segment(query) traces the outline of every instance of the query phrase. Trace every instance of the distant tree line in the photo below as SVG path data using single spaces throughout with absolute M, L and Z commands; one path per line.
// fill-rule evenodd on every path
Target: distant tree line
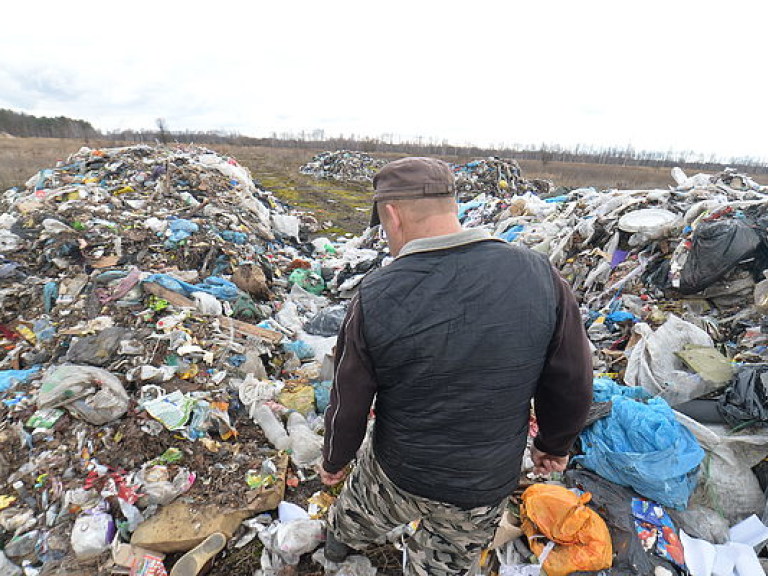
M 87 121 L 68 118 L 63 116 L 55 117 L 38 117 L 5 109 L 0 109 L 0 133 L 6 133 L 13 136 L 26 137 L 68 138 L 83 139 L 96 138 L 102 135 Z
M 471 145 L 461 146 L 422 137 L 402 138 L 389 134 L 374 138 L 353 135 L 326 138 L 324 130 L 303 131 L 298 133 L 274 133 L 265 138 L 247 137 L 234 132 L 212 131 L 170 131 L 164 119 L 158 119 L 156 130 L 124 130 L 101 133 L 88 122 L 64 117 L 50 118 L 33 116 L 0 108 L 0 131 L 14 136 L 31 137 L 76 138 L 88 141 L 91 137 L 125 143 L 141 143 L 170 142 L 206 145 L 260 146 L 320 150 L 348 149 L 374 153 L 433 155 L 461 158 L 492 156 L 548 162 L 570 162 L 612 165 L 662 167 L 683 166 L 694 170 L 717 171 L 727 166 L 752 173 L 768 174 L 768 162 L 764 159 L 749 157 L 720 158 L 715 155 L 705 157 L 692 151 L 655 151 L 637 150 L 630 146 L 622 148 L 579 144 L 573 147 L 543 144 L 539 145 L 482 147 Z
M 768 163 L 763 159 L 748 157 L 719 158 L 715 154 L 705 157 L 693 151 L 656 151 L 636 150 L 630 146 L 623 148 L 579 144 L 572 148 L 557 145 L 480 147 L 473 145 L 454 145 L 445 141 L 437 142 L 420 138 L 397 140 L 393 137 L 371 138 L 352 135 L 325 138 L 322 130 L 309 132 L 274 134 L 266 138 L 257 138 L 217 131 L 202 132 L 186 131 L 163 131 L 143 130 L 111 132 L 104 134 L 106 138 L 121 142 L 150 143 L 158 141 L 171 140 L 180 143 L 208 145 L 226 144 L 238 146 L 260 146 L 317 150 L 335 150 L 340 149 L 357 150 L 373 154 L 378 153 L 425 155 L 436 155 L 460 158 L 497 156 L 507 158 L 534 160 L 544 162 L 566 162 L 611 165 L 665 167 L 683 166 L 689 169 L 708 171 L 717 171 L 729 167 L 755 174 L 768 174 Z

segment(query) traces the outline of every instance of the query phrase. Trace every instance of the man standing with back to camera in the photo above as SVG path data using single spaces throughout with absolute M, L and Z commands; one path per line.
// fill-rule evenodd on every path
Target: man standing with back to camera
M 334 385 L 325 419 L 325 443 L 321 478 L 327 486 L 341 482 L 364 437 L 369 412 L 375 397 L 375 422 L 371 439 L 330 513 L 325 554 L 330 561 L 341 562 L 349 552 L 383 540 L 395 527 L 419 520 L 418 530 L 406 542 L 408 574 L 436 576 L 465 573 L 481 549 L 490 543 L 508 497 L 517 485 L 527 437 L 531 398 L 534 402 L 539 428 L 532 453 L 536 473 L 564 470 L 569 449 L 583 426 L 592 396 L 591 354 L 577 305 L 569 288 L 543 255 L 492 237 L 486 230 L 463 229 L 458 219 L 453 174 L 448 164 L 432 158 L 404 158 L 385 165 L 374 179 L 374 204 L 371 225 L 382 224 L 394 262 L 366 276 L 350 305 L 337 342 Z

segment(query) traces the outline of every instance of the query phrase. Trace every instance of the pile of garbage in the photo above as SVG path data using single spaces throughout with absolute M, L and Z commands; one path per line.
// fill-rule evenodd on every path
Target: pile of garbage
M 515 160 L 491 157 L 476 159 L 463 164 L 451 164 L 455 179 L 457 193 L 460 200 L 464 201 L 480 193 L 484 193 L 502 197 L 508 197 L 529 192 L 540 195 L 547 195 L 555 189 L 551 181 L 539 179 L 524 180 L 519 164 Z M 376 173 L 389 161 L 358 151 L 339 150 L 322 152 L 300 167 L 298 172 L 320 178 L 351 182 L 371 182 Z
M 328 402 L 332 370 L 330 355 L 345 309 L 320 294 L 380 261 L 379 253 L 325 240 L 307 241 L 317 224 L 311 215 L 294 211 L 254 184 L 249 172 L 234 160 L 202 148 L 137 146 L 111 149 L 83 149 L 55 167 L 38 172 L 21 188 L 10 189 L 0 197 L 0 540 L 0 573 L 38 574 L 41 566 L 74 574 L 119 573 L 127 567 L 161 563 L 163 556 L 187 550 L 212 533 L 241 537 L 240 544 L 278 526 L 262 516 L 289 498 L 307 505 L 306 499 L 320 484 L 313 469 L 322 448 L 322 411 Z
M 311 238 L 318 225 L 312 216 L 283 205 L 234 160 L 199 147 L 135 147 L 80 151 L 0 198 L 0 574 L 165 574 L 181 554 L 213 535 L 223 534 L 225 561 L 247 547 L 261 546 L 258 575 L 298 569 L 312 560 L 332 573 L 366 576 L 378 573 L 368 557 L 355 554 L 342 566 L 329 566 L 322 555 L 324 519 L 335 493 L 322 489 L 314 468 L 321 456 L 323 420 L 333 380 L 332 349 L 350 297 L 365 274 L 391 260 L 376 229 L 352 239 Z M 547 254 L 577 295 L 594 352 L 595 402 L 569 471 L 543 485 L 526 457 L 521 488 L 511 499 L 493 544 L 471 574 L 560 574 L 601 570 L 606 574 L 753 574 L 765 560 L 756 554 L 767 540 L 768 454 L 768 286 L 767 189 L 731 170 L 715 176 L 673 173 L 676 184 L 665 190 L 576 190 L 548 198 L 526 187 L 518 169 L 503 175 L 509 186 L 475 193 L 459 205 L 462 223 Z
M 504 159 L 496 157 L 490 157 L 481 159 L 476 159 L 464 164 L 452 165 L 454 173 L 456 188 L 459 200 L 464 201 L 480 193 L 509 197 L 516 194 L 522 194 L 529 192 L 536 194 L 548 194 L 553 188 L 552 182 L 539 179 L 527 180 L 523 178 L 519 164 L 514 159 Z
M 376 173 L 388 162 L 384 159 L 376 158 L 364 152 L 343 150 L 326 151 L 316 155 L 308 162 L 299 168 L 299 172 L 320 179 L 330 179 L 348 182 L 371 182 Z

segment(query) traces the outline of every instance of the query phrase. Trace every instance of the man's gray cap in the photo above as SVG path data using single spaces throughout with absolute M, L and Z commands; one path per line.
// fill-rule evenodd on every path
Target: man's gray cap
M 455 196 L 455 186 L 453 173 L 448 164 L 439 159 L 424 157 L 407 157 L 386 164 L 374 177 L 373 181 L 374 191 L 374 202 L 370 225 L 372 227 L 380 224 L 377 209 L 377 202 L 384 201 L 449 196 Z

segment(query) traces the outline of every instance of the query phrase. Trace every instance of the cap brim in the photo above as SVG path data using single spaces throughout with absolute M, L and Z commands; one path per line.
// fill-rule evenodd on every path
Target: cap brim
M 380 221 L 377 208 L 377 204 L 378 203 L 374 202 L 372 208 L 371 218 L 370 220 L 369 227 L 372 227 L 371 228 L 380 224 Z

